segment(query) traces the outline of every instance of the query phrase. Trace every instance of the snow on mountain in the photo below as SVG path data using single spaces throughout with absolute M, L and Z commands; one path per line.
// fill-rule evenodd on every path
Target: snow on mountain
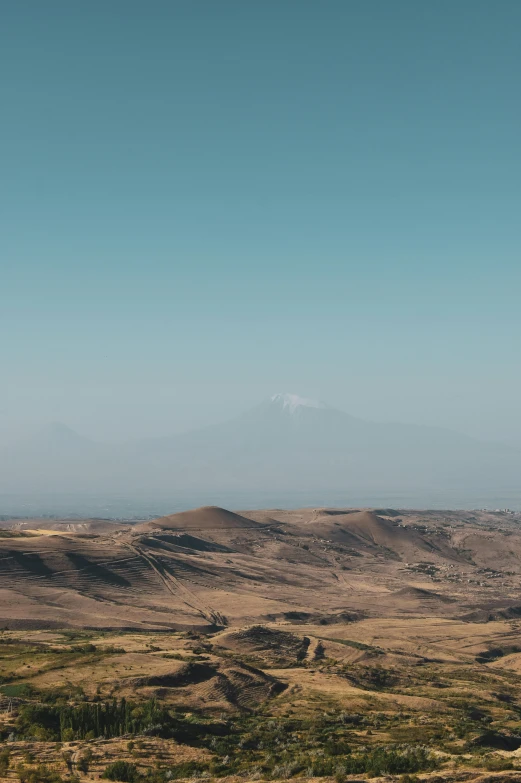
M 301 397 L 295 394 L 287 393 L 277 393 L 271 397 L 271 403 L 282 407 L 283 410 L 288 410 L 290 414 L 294 413 L 300 408 L 305 408 L 326 409 L 328 406 L 323 402 Z

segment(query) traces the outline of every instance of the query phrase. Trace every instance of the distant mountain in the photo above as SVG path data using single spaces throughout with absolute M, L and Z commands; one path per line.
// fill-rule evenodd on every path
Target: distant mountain
M 32 436 L 19 443 L 16 450 L 51 451 L 76 451 L 96 447 L 95 443 L 80 435 L 65 424 L 58 422 L 53 422 L 36 433 Z
M 483 443 L 451 431 L 432 427 L 372 422 L 358 419 L 318 401 L 280 393 L 231 421 L 174 436 L 142 440 L 116 447 L 98 444 L 81 437 L 63 425 L 55 425 L 0 455 L 0 491 L 104 492 L 162 494 L 183 491 L 239 491 L 243 493 L 282 490 L 289 492 L 313 491 L 439 493 L 457 490 L 468 492 L 500 492 L 517 486 L 521 465 L 521 450 L 507 445 Z

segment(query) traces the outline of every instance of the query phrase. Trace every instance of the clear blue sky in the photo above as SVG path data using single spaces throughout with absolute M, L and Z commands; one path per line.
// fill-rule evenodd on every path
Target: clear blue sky
M 88 435 L 109 438 L 174 430 L 226 417 L 278 390 L 319 397 L 358 416 L 444 425 L 481 436 L 521 438 L 521 151 L 521 4 L 516 0 L 437 0 L 313 0 L 88 0 L 21 0 L 3 3 L 0 33 L 0 341 L 0 433 L 9 434 L 60 419 Z

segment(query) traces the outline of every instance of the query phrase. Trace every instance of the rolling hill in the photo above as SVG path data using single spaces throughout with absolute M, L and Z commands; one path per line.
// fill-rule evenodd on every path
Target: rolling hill
M 518 518 L 507 514 L 452 512 L 429 513 L 366 509 L 304 509 L 293 511 L 233 512 L 217 507 L 204 507 L 132 526 L 78 524 L 73 528 L 53 522 L 50 529 L 21 530 L 13 524 L 0 539 L 0 627 L 70 627 L 154 629 L 217 629 L 277 619 L 303 620 L 326 624 L 351 622 L 356 617 L 434 613 L 451 619 L 481 611 L 504 612 L 519 605 L 518 591 L 521 580 L 521 535 Z

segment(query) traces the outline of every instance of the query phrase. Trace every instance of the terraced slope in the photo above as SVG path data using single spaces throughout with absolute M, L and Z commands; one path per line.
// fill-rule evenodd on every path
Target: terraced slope
M 284 684 L 276 678 L 256 668 L 236 661 L 218 662 L 214 660 L 207 663 L 182 663 L 173 671 L 163 674 L 127 679 L 122 692 L 132 695 L 138 694 L 143 697 L 166 699 L 170 703 L 191 704 L 195 707 L 216 710 L 232 707 L 247 710 L 253 709 L 271 697 L 280 693 L 285 689 Z
M 260 625 L 268 621 L 325 625 L 348 624 L 366 616 L 435 616 L 447 618 L 507 616 L 518 611 L 521 582 L 521 527 L 512 516 L 462 512 L 415 512 L 357 509 L 314 509 L 233 513 L 215 506 L 177 514 L 131 527 L 103 528 L 101 533 L 51 530 L 52 535 L 36 531 L 25 535 L 12 529 L 7 537 L 0 537 L 0 626 L 184 629 L 191 628 L 211 630 Z

